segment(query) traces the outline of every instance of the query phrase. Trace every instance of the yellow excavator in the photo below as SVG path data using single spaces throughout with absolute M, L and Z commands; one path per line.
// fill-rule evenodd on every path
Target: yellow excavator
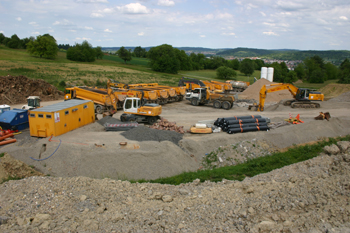
M 290 100 L 286 100 L 283 104 L 287 106 L 291 106 L 293 108 L 319 108 L 320 104 L 311 101 L 324 101 L 324 95 L 320 92 L 319 92 L 305 88 L 298 88 L 291 84 L 283 83 L 276 83 L 278 84 L 263 85 L 259 93 L 259 105 L 253 105 L 249 106 L 249 109 L 252 109 L 253 107 L 257 108 L 257 111 L 264 111 L 265 100 L 268 92 L 269 93 L 284 90 L 289 90 L 292 95 L 293 95 L 294 99 Z

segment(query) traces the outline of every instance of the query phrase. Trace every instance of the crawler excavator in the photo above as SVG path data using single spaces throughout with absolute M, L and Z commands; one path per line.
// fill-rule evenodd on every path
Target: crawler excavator
M 290 106 L 293 108 L 319 108 L 320 104 L 311 101 L 324 101 L 324 95 L 320 92 L 315 91 L 305 88 L 298 88 L 291 84 L 283 83 L 276 83 L 278 84 L 263 85 L 259 93 L 259 105 L 252 105 L 248 107 L 249 110 L 253 108 L 253 107 L 257 108 L 257 111 L 264 111 L 265 100 L 268 92 L 269 93 L 284 90 L 289 90 L 292 95 L 295 98 L 291 100 L 287 100 L 282 103 L 286 106 Z

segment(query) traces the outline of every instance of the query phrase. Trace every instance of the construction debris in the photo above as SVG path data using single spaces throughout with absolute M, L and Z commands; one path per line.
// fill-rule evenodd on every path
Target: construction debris
M 139 126 L 139 124 L 138 123 L 118 124 L 105 123 L 104 126 L 106 131 L 126 131 Z
M 330 112 L 324 112 L 326 113 L 320 112 L 320 115 L 314 118 L 316 120 L 322 120 L 326 119 L 328 122 L 331 117 L 329 113 Z
M 303 123 L 305 122 L 300 119 L 300 114 L 298 114 L 294 119 L 290 114 L 290 118 L 289 119 L 285 119 L 285 121 L 286 121 L 293 124 L 298 124 Z
M 149 128 L 160 130 L 165 130 L 174 131 L 179 133 L 184 134 L 185 132 L 183 128 L 185 127 L 181 126 L 177 126 L 176 123 L 177 122 L 170 122 L 162 117 L 161 117 L 160 121 L 159 121 L 155 123 L 151 126 Z
M 1 104 L 6 103 L 16 104 L 25 103 L 28 96 L 39 96 L 42 101 L 49 101 L 63 99 L 64 93 L 60 91 L 54 86 L 48 83 L 41 79 L 30 79 L 24 76 L 13 76 L 7 75 L 9 76 L 0 76 L 0 100 Z

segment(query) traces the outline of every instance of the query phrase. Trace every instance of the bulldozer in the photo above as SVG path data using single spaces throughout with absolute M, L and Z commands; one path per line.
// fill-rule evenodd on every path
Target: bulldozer
M 120 120 L 123 122 L 130 121 L 134 121 L 139 123 L 144 122 L 149 123 L 147 124 L 153 125 L 159 118 L 160 120 L 160 115 L 162 111 L 162 107 L 160 105 L 152 103 L 147 103 L 143 105 L 142 106 L 140 98 L 134 97 L 127 97 L 124 102 L 124 106 L 123 107 L 124 113 L 120 116 Z
M 289 90 L 292 95 L 293 95 L 294 99 L 284 101 L 284 106 L 290 106 L 293 108 L 320 108 L 320 104 L 311 101 L 324 101 L 324 95 L 320 92 L 313 90 L 305 88 L 298 88 L 291 84 L 283 83 L 276 83 L 278 84 L 263 85 L 259 93 L 259 105 L 251 105 L 247 108 L 250 110 L 254 108 L 258 111 L 264 111 L 265 100 L 268 92 L 269 93 L 284 90 Z

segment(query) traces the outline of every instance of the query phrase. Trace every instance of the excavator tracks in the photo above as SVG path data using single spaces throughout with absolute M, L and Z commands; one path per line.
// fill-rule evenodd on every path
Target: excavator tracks
M 307 102 L 301 101 L 303 102 L 295 102 L 291 103 L 291 107 L 294 108 L 320 108 L 320 104 L 318 103 L 311 102 Z

